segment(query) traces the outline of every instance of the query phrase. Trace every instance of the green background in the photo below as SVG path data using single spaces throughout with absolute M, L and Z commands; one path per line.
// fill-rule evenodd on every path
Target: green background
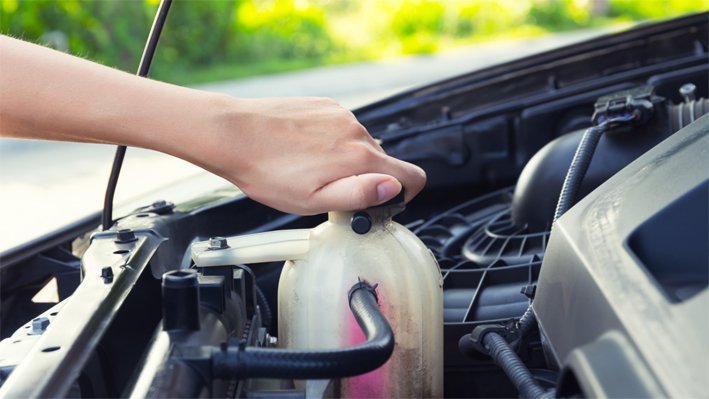
M 670 17 L 709 9 L 709 0 L 520 0 L 498 1 L 422 0 L 281 0 L 267 1 L 238 0 L 234 1 L 174 1 L 151 73 L 152 78 L 179 84 L 192 84 L 332 64 L 384 58 L 406 54 L 420 54 L 472 43 L 505 38 L 527 37 L 546 33 L 650 19 Z M 69 52 L 130 72 L 135 73 L 159 0 L 118 1 L 36 0 L 1 0 L 0 32 L 34 42 L 49 44 Z

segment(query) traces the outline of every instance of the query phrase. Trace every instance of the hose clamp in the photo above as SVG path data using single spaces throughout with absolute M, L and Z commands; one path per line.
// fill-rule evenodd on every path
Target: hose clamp
M 482 325 L 476 326 L 470 335 L 470 341 L 475 348 L 481 353 L 489 356 L 489 351 L 484 347 L 483 340 L 486 335 L 490 333 L 496 333 L 500 335 L 505 339 L 507 331 L 505 325 L 494 324 L 496 325 Z
M 359 290 L 364 290 L 372 293 L 377 303 L 378 303 L 378 297 L 376 293 L 376 288 L 378 287 L 378 283 L 372 286 L 368 283 L 361 280 L 358 276 L 358 282 L 350 290 L 348 294 L 348 303 L 351 303 L 352 297 L 355 292 Z

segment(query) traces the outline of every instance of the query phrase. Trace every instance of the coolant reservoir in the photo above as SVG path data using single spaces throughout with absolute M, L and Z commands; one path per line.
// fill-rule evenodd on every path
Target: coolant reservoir
M 442 278 L 435 257 L 416 236 L 390 218 L 403 209 L 403 204 L 370 208 L 361 212 L 330 212 L 328 221 L 311 230 L 289 230 L 227 238 L 228 249 L 208 250 L 209 243 L 204 242 L 193 244 L 192 255 L 197 267 L 286 260 L 280 279 L 278 297 L 279 348 L 307 350 L 344 348 L 365 342 L 365 338 L 349 308 L 348 291 L 358 279 L 375 285 L 380 307 L 393 329 L 396 344 L 391 358 L 380 368 L 364 375 L 338 380 L 295 381 L 297 388 L 305 388 L 308 398 L 330 397 L 353 398 L 441 398 L 443 394 L 443 323 Z

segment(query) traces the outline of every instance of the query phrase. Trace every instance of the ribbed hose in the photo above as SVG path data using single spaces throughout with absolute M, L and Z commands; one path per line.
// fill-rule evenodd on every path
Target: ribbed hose
M 564 181 L 557 206 L 552 225 L 567 211 L 574 205 L 582 182 L 591 162 L 594 153 L 598 143 L 602 135 L 608 128 L 604 123 L 600 125 L 592 127 L 586 130 L 577 149 Z
M 536 317 L 533 311 L 531 306 L 530 306 L 519 321 L 517 326 L 519 330 L 521 339 L 525 339 L 533 329 L 537 327 L 537 322 Z
M 374 290 L 367 283 L 358 283 L 350 294 L 350 308 L 357 322 L 367 339 L 365 343 L 348 348 L 318 351 L 300 351 L 249 347 L 245 348 L 241 347 L 215 348 L 212 352 L 212 375 L 217 378 L 238 378 L 315 379 L 341 378 L 359 375 L 375 370 L 388 360 L 394 349 L 394 337 L 391 327 L 379 308 Z
M 491 332 L 487 334 L 483 337 L 483 344 L 496 364 L 502 368 L 519 392 L 521 398 L 538 398 L 547 397 L 549 394 L 545 389 L 541 387 L 517 355 L 503 338 L 499 334 Z
M 696 100 L 669 106 L 668 110 L 673 133 L 680 130 L 709 112 L 709 99 L 701 98 Z
M 255 285 L 257 295 L 257 299 L 261 312 L 261 316 L 263 325 L 270 327 L 272 324 L 272 312 L 268 303 L 265 295 L 259 287 L 258 285 Z

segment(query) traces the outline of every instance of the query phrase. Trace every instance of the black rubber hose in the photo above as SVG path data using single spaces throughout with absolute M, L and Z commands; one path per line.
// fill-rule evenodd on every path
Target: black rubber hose
M 502 368 L 519 392 L 521 398 L 539 398 L 546 397 L 550 394 L 544 388 L 540 386 L 516 353 L 512 350 L 507 342 L 498 333 L 490 332 L 483 337 L 483 344 L 496 364 Z
M 172 0 L 162 0 L 158 8 L 140 63 L 137 75 L 141 77 L 147 77 L 159 40 L 162 31 L 170 9 L 172 4 Z M 102 216 L 102 222 L 103 230 L 109 230 L 113 224 L 113 201 L 119 176 L 126 150 L 126 146 L 118 146 L 115 156 L 104 199 L 104 206 Z
M 260 308 L 262 321 L 263 325 L 270 327 L 272 324 L 272 312 L 268 303 L 265 295 L 259 287 L 258 285 L 255 285 L 257 297 L 258 304 Z
M 564 181 L 554 217 L 552 225 L 565 213 L 574 205 L 582 182 L 591 162 L 594 153 L 602 134 L 608 130 L 607 124 L 602 124 L 590 128 L 586 130 L 577 149 Z
M 359 375 L 375 370 L 384 364 L 390 357 L 393 351 L 395 342 L 391 327 L 379 308 L 376 295 L 373 288 L 365 283 L 357 283 L 350 292 L 350 308 L 357 322 L 367 339 L 365 343 L 348 348 L 318 351 L 302 351 L 248 347 L 239 347 L 215 348 L 212 352 L 212 368 L 213 378 L 232 378 L 321 379 L 341 378 Z

